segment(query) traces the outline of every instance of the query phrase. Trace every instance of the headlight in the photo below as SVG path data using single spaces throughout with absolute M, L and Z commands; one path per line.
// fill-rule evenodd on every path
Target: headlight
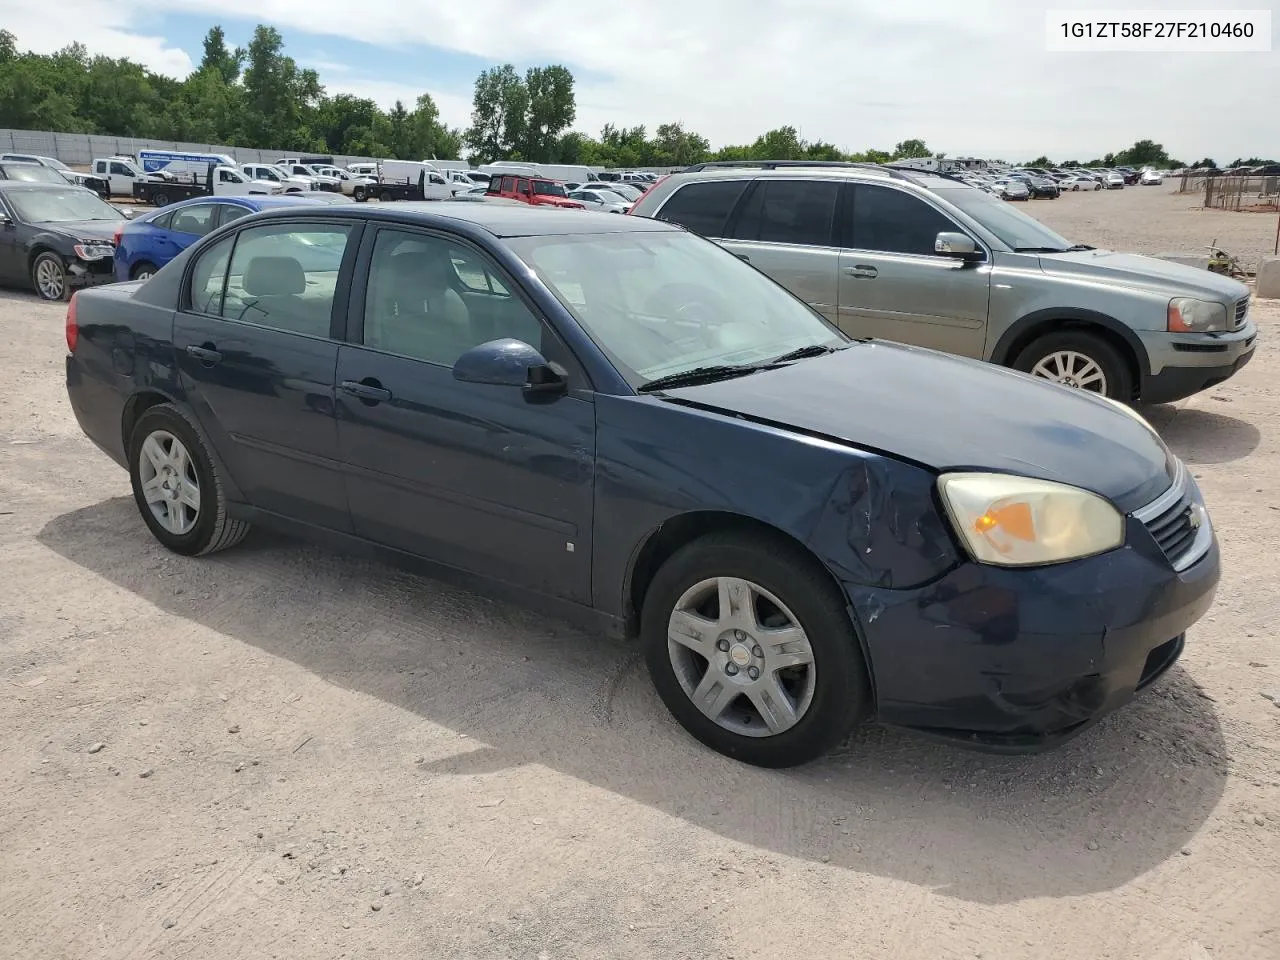
M 1004 474 L 956 473 L 940 476 L 938 485 L 953 525 L 975 561 L 1002 566 L 1018 566 L 1052 564 L 1094 555 L 1119 547 L 1124 541 L 1124 517 L 1109 503 L 1097 495 L 1072 486 Z
M 85 261 L 112 257 L 114 253 L 114 246 L 108 243 L 96 242 L 85 242 L 80 244 L 76 244 L 73 249 L 77 257 Z
M 1167 312 L 1167 327 L 1170 332 L 1194 333 L 1226 330 L 1227 311 L 1224 304 L 1187 298 L 1175 298 L 1170 301 Z

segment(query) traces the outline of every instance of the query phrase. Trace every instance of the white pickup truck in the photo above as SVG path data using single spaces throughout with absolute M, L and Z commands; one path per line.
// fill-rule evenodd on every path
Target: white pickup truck
M 148 180 L 148 175 L 130 159 L 120 157 L 93 159 L 91 171 L 96 177 L 107 181 L 110 196 L 134 196 L 134 184 Z
M 134 183 L 132 196 L 139 201 L 161 207 L 177 201 L 202 196 L 236 196 L 280 194 L 284 192 L 278 183 L 252 179 L 233 167 L 225 166 L 209 166 L 203 178 L 197 177 L 193 171 L 189 179 L 178 177 L 167 179 L 145 179 Z
M 294 176 L 283 168 L 277 165 L 254 163 L 245 163 L 240 166 L 241 171 L 252 178 L 277 183 L 285 193 L 295 193 L 304 192 L 319 189 L 313 178 Z

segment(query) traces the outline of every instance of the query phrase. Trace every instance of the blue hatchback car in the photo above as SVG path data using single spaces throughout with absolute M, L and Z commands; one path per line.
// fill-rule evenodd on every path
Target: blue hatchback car
M 767 767 L 802 763 L 834 747 L 863 716 L 1000 750 L 1040 749 L 1075 734 L 1155 680 L 1179 658 L 1187 631 L 1210 607 L 1219 577 L 1219 550 L 1195 480 L 1140 415 L 1107 399 L 969 360 L 885 342 L 851 340 L 804 303 L 722 247 L 662 221 L 597 213 L 444 201 L 368 207 L 282 206 L 221 226 L 144 284 L 84 290 L 67 307 L 67 393 L 84 433 L 127 470 L 143 522 L 166 548 L 192 557 L 235 545 L 254 523 L 404 560 L 491 586 L 609 633 L 639 637 L 658 694 L 691 735 L 724 754 Z
M 114 256 L 114 274 L 117 282 L 147 279 L 198 239 L 225 224 L 258 211 L 303 203 L 317 203 L 313 199 L 298 195 L 266 196 L 253 195 L 240 197 L 201 197 L 169 205 L 126 223 L 119 233 Z

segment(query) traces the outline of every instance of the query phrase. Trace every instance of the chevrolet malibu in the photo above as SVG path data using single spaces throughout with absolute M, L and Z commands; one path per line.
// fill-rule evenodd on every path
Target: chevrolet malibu
M 233 221 L 203 238 L 150 280 L 82 291 L 68 304 L 66 377 L 70 400 L 83 431 L 128 473 L 144 525 L 169 550 L 194 557 L 235 545 L 254 523 L 421 565 L 497 589 L 603 634 L 638 637 L 658 694 L 678 721 L 703 744 L 748 763 L 781 768 L 820 757 L 865 717 L 999 750 L 1040 749 L 1072 736 L 1155 680 L 1180 657 L 1186 632 L 1211 604 L 1219 575 L 1219 551 L 1196 482 L 1139 415 L 1098 396 L 920 348 L 849 339 L 801 301 L 721 247 L 659 220 L 449 201 L 378 208 L 279 208 Z

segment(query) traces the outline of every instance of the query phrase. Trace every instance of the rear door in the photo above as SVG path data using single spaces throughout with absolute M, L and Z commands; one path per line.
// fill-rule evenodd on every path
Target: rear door
M 156 265 L 161 266 L 201 238 L 211 232 L 218 224 L 218 205 L 211 203 L 199 203 L 174 210 L 169 221 L 169 230 L 162 232 L 157 231 L 156 246 L 163 255 L 163 260 Z
M 247 225 L 202 251 L 192 264 L 184 306 L 175 318 L 174 345 L 184 387 L 200 421 L 212 438 L 235 482 L 254 506 L 307 523 L 343 531 L 351 529 L 345 485 L 338 466 L 337 430 L 334 415 L 334 375 L 347 300 L 350 274 L 361 227 L 351 221 L 329 222 L 310 220 Z
M 757 180 L 731 220 L 723 246 L 772 278 L 833 322 L 837 320 L 840 253 L 833 235 L 841 182 L 829 179 L 769 179 Z
M 938 232 L 969 233 L 938 208 L 913 193 L 889 185 L 851 183 L 841 215 L 842 247 L 839 257 L 838 327 L 854 337 L 876 337 L 975 358 L 984 357 L 991 274 L 990 253 L 986 263 L 968 263 L 936 254 L 934 248 Z
M 336 377 L 339 443 L 347 472 L 354 527 L 358 535 L 455 567 L 584 604 L 590 601 L 595 432 L 594 403 L 582 372 L 553 331 L 518 294 L 516 284 L 479 250 L 455 237 L 387 226 L 365 239 L 358 277 L 368 279 L 353 286 L 349 344 L 340 347 Z M 569 371 L 570 392 L 547 403 L 529 399 L 520 389 L 455 381 L 451 366 L 465 350 L 494 339 L 521 339 Z

